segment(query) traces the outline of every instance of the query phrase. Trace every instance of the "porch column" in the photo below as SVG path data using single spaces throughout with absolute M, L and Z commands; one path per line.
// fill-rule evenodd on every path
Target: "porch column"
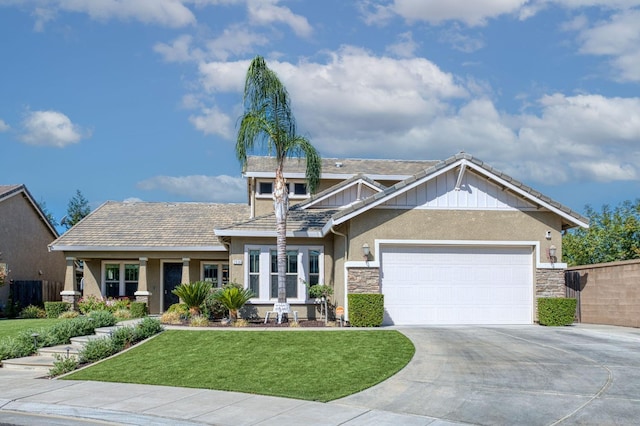
M 138 288 L 134 294 L 137 302 L 145 302 L 149 307 L 149 296 L 152 294 L 148 291 L 147 274 L 147 264 L 148 258 L 142 256 L 139 260 Z
M 60 293 L 62 297 L 62 301 L 70 304 L 73 310 L 77 310 L 77 303 L 80 296 L 80 292 L 77 289 L 75 270 L 75 264 L 76 258 L 72 257 L 66 257 L 66 268 L 65 277 L 64 290 Z
M 190 258 L 183 258 L 182 276 L 181 283 L 190 283 L 190 271 L 189 273 L 190 265 Z

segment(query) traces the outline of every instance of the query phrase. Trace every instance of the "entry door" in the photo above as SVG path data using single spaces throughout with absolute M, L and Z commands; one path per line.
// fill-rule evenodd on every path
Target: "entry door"
M 163 270 L 164 306 L 164 310 L 168 309 L 171 305 L 179 302 L 179 298 L 171 292 L 181 283 L 182 277 L 182 263 L 164 263 Z

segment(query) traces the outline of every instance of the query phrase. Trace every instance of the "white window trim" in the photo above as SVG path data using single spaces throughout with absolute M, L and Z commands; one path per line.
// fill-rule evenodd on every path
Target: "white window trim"
M 310 192 L 309 194 L 308 187 L 306 194 L 294 194 L 291 190 L 294 184 L 299 183 L 307 183 L 303 180 L 287 180 L 286 184 L 289 190 L 289 199 L 306 199 L 310 197 Z M 255 194 L 256 198 L 261 199 L 270 199 L 273 197 L 273 193 L 264 194 L 259 192 L 260 184 L 262 182 L 267 182 L 272 183 L 274 186 L 275 184 L 274 180 L 270 179 L 257 179 L 255 187 Z
M 101 293 L 103 297 L 107 297 L 106 294 L 106 264 L 118 264 L 120 269 L 119 272 L 119 297 L 125 297 L 120 295 L 126 294 L 125 266 L 126 265 L 140 265 L 139 260 L 103 260 L 101 264 Z M 138 283 L 139 285 L 139 278 Z
M 260 250 L 259 265 L 259 288 L 260 292 L 259 297 L 251 299 L 248 303 L 259 304 L 269 304 L 277 302 L 277 298 L 270 298 L 270 285 L 271 281 L 270 260 L 270 252 L 278 248 L 273 245 L 245 245 L 244 250 L 244 288 L 249 288 L 249 250 Z M 319 251 L 319 284 L 324 284 L 324 246 L 298 245 L 293 246 L 287 246 L 287 250 L 297 250 L 298 282 L 298 298 L 287 297 L 288 303 L 296 303 L 300 304 L 309 303 L 313 301 L 307 297 L 307 289 L 305 283 L 307 280 L 307 273 L 309 261 L 309 251 L 314 250 Z

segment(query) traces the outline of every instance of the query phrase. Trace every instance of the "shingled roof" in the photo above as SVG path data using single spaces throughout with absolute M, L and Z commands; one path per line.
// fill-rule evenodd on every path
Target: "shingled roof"
M 379 178 L 383 176 L 408 177 L 438 163 L 438 161 L 428 160 L 399 160 L 377 159 L 354 159 L 322 158 L 322 177 L 329 175 L 353 175 L 362 174 Z M 262 177 L 275 175 L 275 157 L 249 156 L 244 172 L 245 176 Z M 304 175 L 306 164 L 305 159 L 289 158 L 285 160 L 284 171 L 285 175 Z
M 53 250 L 113 250 L 120 251 L 141 249 L 158 251 L 178 249 L 207 250 L 215 251 L 226 250 L 213 231 L 214 227 L 225 226 L 245 219 L 249 214 L 249 206 L 242 204 L 235 204 L 143 202 L 129 203 L 108 201 L 91 213 L 50 245 Z
M 338 210 L 315 209 L 317 210 L 289 210 L 287 217 L 287 237 L 309 237 L 311 238 L 323 236 L 323 228 Z M 216 234 L 222 236 L 231 236 L 246 235 L 266 237 L 274 237 L 277 235 L 275 214 L 272 213 L 242 222 L 226 227 L 216 227 Z

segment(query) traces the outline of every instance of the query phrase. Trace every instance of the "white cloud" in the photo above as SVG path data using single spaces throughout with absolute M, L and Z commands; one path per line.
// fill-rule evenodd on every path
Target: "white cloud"
M 273 23 L 283 23 L 287 25 L 293 30 L 295 34 L 301 37 L 308 37 L 312 34 L 313 29 L 305 17 L 293 13 L 288 7 L 278 6 L 279 0 L 248 0 L 248 12 L 250 21 L 257 24 L 266 25 Z
M 205 43 L 210 59 L 226 60 L 233 55 L 237 56 L 248 53 L 254 52 L 257 46 L 265 46 L 271 41 L 265 36 L 249 30 L 245 25 L 232 25 L 225 29 L 221 35 L 213 39 L 209 40 Z
M 577 39 L 581 42 L 580 53 L 611 57 L 611 63 L 617 73 L 616 78 L 625 81 L 640 81 L 640 24 L 640 10 L 629 10 L 622 13 L 613 14 L 608 20 L 599 22 L 588 28 L 581 28 Z
M 178 177 L 166 176 L 156 176 L 137 183 L 137 188 L 144 190 L 158 190 L 166 192 L 173 195 L 178 195 L 191 201 L 214 202 L 238 202 L 245 201 L 246 193 L 246 183 L 243 178 L 237 178 L 225 175 L 216 176 L 195 175 Z
M 51 10 L 46 8 L 36 7 L 32 13 L 36 20 L 34 27 L 34 31 L 39 32 L 43 32 L 46 24 L 47 23 L 52 20 L 56 18 L 56 13 Z
M 10 128 L 10 126 L 5 122 L 1 119 L 0 120 L 0 132 L 5 132 L 9 130 Z
M 216 107 L 208 108 L 204 107 L 201 111 L 201 115 L 193 115 L 189 117 L 189 121 L 193 124 L 195 128 L 207 135 L 218 135 L 226 139 L 232 139 L 234 136 L 234 123 L 231 118 Z
M 470 53 L 482 49 L 485 45 L 484 41 L 478 37 L 472 37 L 464 34 L 456 23 L 452 27 L 442 31 L 439 38 L 443 42 L 450 44 L 455 49 L 466 53 Z
M 153 46 L 153 50 L 163 56 L 163 59 L 168 62 L 183 62 L 196 61 L 203 58 L 204 54 L 200 49 L 193 49 L 192 46 L 193 37 L 187 34 L 183 34 L 172 41 L 171 44 L 161 43 L 157 43 Z
M 82 139 L 90 136 L 90 132 L 83 130 L 80 126 L 73 124 L 69 118 L 64 114 L 60 112 L 48 110 L 49 111 L 38 111 L 28 112 L 22 124 L 23 128 L 23 132 L 19 139 L 28 144 L 42 146 L 52 146 L 61 148 L 71 144 L 77 143 Z
M 134 203 L 143 202 L 143 200 L 139 198 L 135 197 L 130 197 L 123 200 L 124 203 Z
M 486 24 L 488 20 L 506 14 L 516 14 L 529 0 L 449 0 L 445 1 L 437 0 L 394 0 L 389 9 L 409 22 L 424 21 L 434 24 L 439 24 L 446 21 L 458 21 L 463 22 L 469 26 L 481 26 Z
M 411 32 L 405 32 L 398 36 L 399 41 L 386 47 L 386 51 L 397 57 L 404 58 L 409 58 L 414 56 L 414 53 L 419 46 L 413 39 Z

